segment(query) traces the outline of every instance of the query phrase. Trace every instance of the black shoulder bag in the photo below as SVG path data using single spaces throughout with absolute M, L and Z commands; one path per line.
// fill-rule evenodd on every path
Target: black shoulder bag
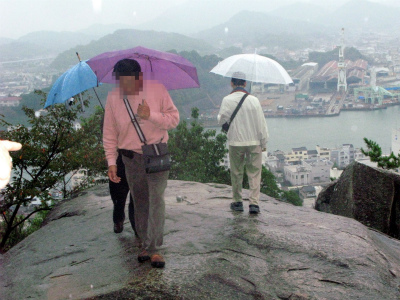
M 170 170 L 171 164 L 170 153 L 169 155 L 167 143 L 148 144 L 139 124 L 127 99 L 124 97 L 124 102 L 131 119 L 133 125 L 136 130 L 140 140 L 144 144 L 142 147 L 144 162 L 146 173 L 155 173 Z
M 244 94 L 240 102 L 238 104 L 231 116 L 230 119 L 229 123 L 227 122 L 225 122 L 222 126 L 222 132 L 227 133 L 230 127 L 230 125 L 235 117 L 238 111 L 242 105 L 245 99 L 248 95 L 249 94 Z

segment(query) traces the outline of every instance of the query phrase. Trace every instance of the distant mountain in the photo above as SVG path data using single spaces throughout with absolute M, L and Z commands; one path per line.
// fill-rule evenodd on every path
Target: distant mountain
M 239 12 L 244 10 L 248 10 L 267 13 L 270 13 L 280 7 L 284 10 L 290 5 L 299 2 L 298 7 L 309 5 L 302 0 L 270 0 L 266 1 L 254 0 L 229 0 L 207 1 L 202 0 L 198 1 L 187 1 L 170 9 L 148 22 L 142 24 L 136 29 L 149 30 L 161 30 L 169 32 L 174 32 L 191 35 L 211 28 L 225 22 Z M 324 6 L 332 6 L 336 7 L 348 0 L 314 0 L 314 2 L 323 3 Z M 308 16 L 308 11 L 305 11 L 305 16 Z M 304 16 L 302 20 L 307 19 Z
M 244 46 L 251 46 L 256 47 L 265 46 L 274 47 L 276 46 L 289 49 L 297 49 L 311 46 L 312 39 L 324 36 L 328 36 L 334 32 L 331 28 L 321 25 L 317 25 L 306 21 L 290 20 L 275 16 L 268 13 L 263 13 L 251 11 L 242 11 L 234 16 L 226 22 L 212 28 L 199 33 L 193 36 L 207 41 L 213 45 L 224 45 L 224 47 L 240 44 Z
M 92 39 L 92 37 L 81 33 L 67 32 L 40 31 L 28 34 L 18 39 L 6 44 L 0 44 L 0 55 L 1 61 L 8 61 L 13 60 L 34 58 L 42 56 L 55 56 L 64 50 L 79 44 L 88 44 Z
M 385 33 L 399 35 L 395 29 L 399 27 L 400 23 L 400 8 L 396 7 L 388 6 L 381 4 L 364 0 L 352 0 L 339 8 L 334 12 L 324 17 L 320 18 L 319 22 L 325 22 L 330 25 L 334 25 L 341 27 L 349 28 L 352 30 L 367 30 L 385 32 Z
M 267 38 L 266 42 L 276 45 L 282 42 L 286 45 L 292 45 L 296 44 L 300 47 L 304 46 L 308 40 L 314 39 L 322 34 L 330 37 L 332 33 L 336 39 L 341 27 L 350 29 L 346 32 L 359 35 L 360 31 L 369 30 L 392 34 L 397 34 L 393 29 L 400 24 L 400 8 L 363 0 L 338 1 L 327 10 L 325 1 L 296 2 L 292 1 L 260 1 L 250 0 L 246 2 L 248 11 L 253 11 L 244 15 L 239 0 L 221 0 L 212 2 L 212 8 L 209 1 L 186 2 L 168 11 L 149 22 L 139 25 L 143 28 L 183 33 L 194 37 L 203 39 L 216 46 L 228 47 L 237 44 L 259 43 L 256 41 Z M 229 32 L 225 34 L 225 28 L 228 28 Z M 328 1 L 331 5 L 334 1 Z
M 39 45 L 50 50 L 58 53 L 72 46 L 80 44 L 86 44 L 90 42 L 94 37 L 89 35 L 77 32 L 73 32 L 65 31 L 61 32 L 47 31 L 40 31 L 28 34 L 18 39 L 18 42 L 25 43 L 30 43 Z
M 123 29 L 134 29 L 129 26 L 130 25 L 122 24 L 95 24 L 85 29 L 78 31 L 81 33 L 90 36 L 94 37 L 97 39 L 109 34 L 111 34 L 118 30 Z
M 269 12 L 269 14 L 282 18 L 290 20 L 297 20 L 311 22 L 315 23 L 328 14 L 329 10 L 326 9 L 319 5 L 301 2 L 298 2 L 293 4 L 282 7 Z
M 0 37 L 0 45 L 8 44 L 14 41 L 13 39 Z
M 111 34 L 105 36 L 86 45 L 81 45 L 64 49 L 69 49 L 60 54 L 53 62 L 51 66 L 55 68 L 55 69 L 64 70 L 68 67 L 76 64 L 76 59 L 75 52 L 79 52 L 82 60 L 88 59 L 103 52 L 123 49 L 127 49 L 139 46 L 165 51 L 174 49 L 178 51 L 189 51 L 196 50 L 202 53 L 213 53 L 216 49 L 206 42 L 202 40 L 191 38 L 180 34 L 151 31 L 145 31 L 129 29 L 125 29 L 121 30 L 118 30 Z
M 63 32 L 47 31 L 39 31 L 30 33 L 15 40 L 4 38 L 0 38 L 0 61 L 6 61 L 22 59 L 36 58 L 42 56 L 55 56 L 67 49 L 73 48 L 79 45 L 86 45 L 95 40 L 112 33 L 119 29 L 128 27 L 127 25 L 119 24 L 112 24 L 108 25 L 100 24 L 96 24 L 77 32 L 61 31 Z
M 235 2 L 240 2 L 237 0 L 228 1 L 224 0 L 219 0 L 217 1 L 187 1 L 168 10 L 161 15 L 150 21 L 137 26 L 138 29 L 147 30 L 162 30 L 168 32 L 175 32 L 190 35 L 217 25 L 227 20 L 240 10 Z

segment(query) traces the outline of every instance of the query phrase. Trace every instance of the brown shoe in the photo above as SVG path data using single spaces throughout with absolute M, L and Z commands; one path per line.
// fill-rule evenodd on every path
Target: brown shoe
M 163 268 L 165 265 L 165 261 L 163 257 L 159 254 L 155 254 L 151 256 L 151 266 L 157 268 Z
M 121 233 L 123 230 L 124 221 L 122 221 L 120 222 L 114 223 L 114 232 L 117 233 Z
M 143 262 L 148 261 L 146 260 L 150 260 L 150 257 L 147 251 L 145 250 L 147 249 L 143 249 L 143 251 L 142 249 L 138 256 L 138 261 L 142 263 Z

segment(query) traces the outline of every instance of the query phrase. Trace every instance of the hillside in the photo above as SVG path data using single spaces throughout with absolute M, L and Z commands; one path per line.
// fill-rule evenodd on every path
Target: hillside
M 86 44 L 92 40 L 93 36 L 81 33 L 73 32 L 38 31 L 28 34 L 16 40 L 4 40 L 4 42 L 0 44 L 0 61 L 9 61 L 34 58 L 48 56 L 55 56 L 65 50 L 80 44 Z
M 113 34 L 107 35 L 86 45 L 81 45 L 68 48 L 55 59 L 51 65 L 51 67 L 59 70 L 64 70 L 72 65 L 76 64 L 76 57 L 75 52 L 79 52 L 82 59 L 85 60 L 104 52 L 122 49 L 127 49 L 139 46 L 155 49 L 162 51 L 166 51 L 174 49 L 178 51 L 191 51 L 195 49 L 201 53 L 213 53 L 214 48 L 205 41 L 188 37 L 180 34 L 152 31 L 147 31 L 128 29 L 116 30 Z
M 400 13 L 400 9 L 398 8 L 389 6 L 364 0 L 353 0 L 338 8 L 336 11 L 318 19 L 319 22 L 325 22 L 330 25 L 340 24 L 341 27 L 350 28 L 354 31 L 359 32 L 366 32 L 369 30 L 374 32 L 379 31 L 387 34 L 399 36 L 399 34 L 392 28 L 398 28 L 400 21 L 399 17 Z
M 274 16 L 270 14 L 252 11 L 242 11 L 234 16 L 226 22 L 207 30 L 200 32 L 194 36 L 198 38 L 206 40 L 215 45 L 219 45 L 223 44 L 225 48 L 239 43 L 245 47 L 250 46 L 254 47 L 265 46 L 272 48 L 277 46 L 281 48 L 290 49 L 300 49 L 312 46 L 312 39 L 324 36 L 329 36 L 334 31 L 327 27 L 303 21 L 293 20 L 289 21 L 283 18 Z

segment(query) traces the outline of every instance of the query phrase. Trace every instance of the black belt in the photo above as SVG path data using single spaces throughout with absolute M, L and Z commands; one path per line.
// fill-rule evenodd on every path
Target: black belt
M 119 151 L 119 153 L 126 157 L 132 159 L 136 153 L 136 155 L 140 154 L 131 150 L 121 149 L 117 150 Z

